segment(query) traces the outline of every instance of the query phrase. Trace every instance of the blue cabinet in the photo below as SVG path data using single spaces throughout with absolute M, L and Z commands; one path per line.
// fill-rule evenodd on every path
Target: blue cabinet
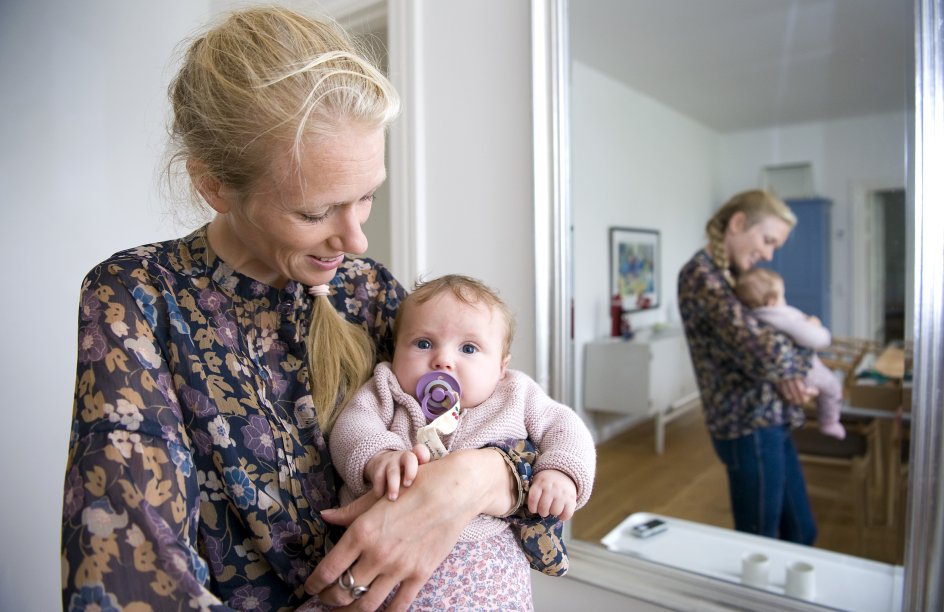
M 798 221 L 785 244 L 775 252 L 774 259 L 768 266 L 784 277 L 787 302 L 807 314 L 818 316 L 826 328 L 831 328 L 830 269 L 831 230 L 830 225 L 831 200 L 819 198 L 804 199 L 786 199 L 787 203 L 796 215 Z

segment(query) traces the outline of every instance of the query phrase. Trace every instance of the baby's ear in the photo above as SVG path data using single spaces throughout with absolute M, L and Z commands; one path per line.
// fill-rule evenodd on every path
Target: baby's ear
M 509 363 L 511 358 L 510 353 L 503 358 L 501 366 L 501 374 L 500 378 L 504 378 L 507 372 L 507 367 Z

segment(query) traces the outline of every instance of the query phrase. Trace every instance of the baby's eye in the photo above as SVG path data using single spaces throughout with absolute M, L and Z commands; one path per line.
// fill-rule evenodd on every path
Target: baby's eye
M 461 351 L 466 354 L 475 354 L 478 350 L 476 346 L 472 344 L 465 344 L 461 346 Z
M 424 350 L 430 349 L 432 345 L 430 341 L 424 339 L 416 342 L 417 349 L 418 348 Z

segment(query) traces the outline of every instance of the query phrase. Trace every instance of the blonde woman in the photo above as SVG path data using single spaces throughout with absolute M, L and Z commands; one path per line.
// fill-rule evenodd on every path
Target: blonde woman
M 385 179 L 384 130 L 398 113 L 398 96 L 387 80 L 334 25 L 275 7 L 241 9 L 193 40 L 169 91 L 173 109 L 173 168 L 184 168 L 196 193 L 214 212 L 209 224 L 182 238 L 123 250 L 94 267 L 82 283 L 75 410 L 66 475 L 62 535 L 64 609 L 291 610 L 317 594 L 317 605 L 347 605 L 359 597 L 361 609 L 376 609 L 396 590 L 390 605 L 404 609 L 453 547 L 465 525 L 479 514 L 504 515 L 514 509 L 527 482 L 516 475 L 523 456 L 507 445 L 505 456 L 490 449 L 461 451 L 421 468 L 423 476 L 394 503 L 366 496 L 337 510 L 339 485 L 325 441 L 339 410 L 391 348 L 391 323 L 405 291 L 380 263 L 352 257 L 368 248 L 361 226 L 369 216 L 374 192 Z
M 801 406 L 812 394 L 804 382 L 811 367 L 812 351 L 796 345 L 788 336 L 759 321 L 734 293 L 735 279 L 761 261 L 771 261 L 774 251 L 784 244 L 797 220 L 785 202 L 759 189 L 736 194 L 717 211 L 707 224 L 708 246 L 696 253 L 680 272 L 678 282 L 679 306 L 703 405 L 705 421 L 717 454 L 726 466 L 735 530 L 811 545 L 816 538 L 816 526 L 809 503 L 804 477 L 789 431 L 804 422 Z

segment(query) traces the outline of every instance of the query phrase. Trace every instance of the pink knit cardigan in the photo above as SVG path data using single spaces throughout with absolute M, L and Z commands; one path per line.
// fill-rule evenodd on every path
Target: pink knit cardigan
M 489 443 L 510 439 L 530 439 L 540 453 L 533 470 L 555 469 L 567 474 L 577 485 L 577 508 L 582 507 L 589 500 L 595 473 L 595 447 L 589 430 L 572 409 L 551 399 L 536 382 L 521 371 L 508 370 L 490 398 L 475 408 L 462 408 L 457 430 L 442 440 L 448 450 L 480 448 Z M 364 480 L 364 468 L 371 457 L 383 450 L 409 450 L 414 445 L 417 431 L 427 423 L 418 402 L 401 388 L 388 363 L 377 365 L 373 377 L 360 388 L 339 417 L 329 437 L 332 460 L 346 483 L 341 491 L 341 503 L 346 503 L 368 491 L 371 485 Z M 481 514 L 463 532 L 460 541 L 476 541 L 495 535 L 507 526 L 506 521 Z

